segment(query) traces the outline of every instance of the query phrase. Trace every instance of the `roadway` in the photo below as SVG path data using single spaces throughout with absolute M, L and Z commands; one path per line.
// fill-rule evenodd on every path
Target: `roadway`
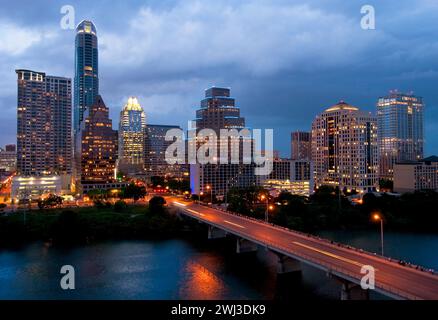
M 169 197 L 167 202 L 180 208 L 187 215 L 242 238 L 249 240 L 277 252 L 291 257 L 354 283 L 359 283 L 362 276 L 361 269 L 365 264 L 374 267 L 376 271 L 375 281 L 376 291 L 397 299 L 413 299 L 438 300 L 438 275 L 425 271 L 418 270 L 412 267 L 400 265 L 397 261 L 382 257 L 353 248 L 333 243 L 327 240 L 296 232 L 256 220 L 228 213 L 224 211 Z

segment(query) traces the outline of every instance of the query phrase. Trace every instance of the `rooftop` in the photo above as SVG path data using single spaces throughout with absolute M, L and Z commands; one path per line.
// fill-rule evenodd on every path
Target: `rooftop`
M 325 110 L 325 112 L 330 112 L 342 110 L 354 111 L 358 111 L 360 109 L 349 104 L 342 100 L 340 102 L 333 106 Z
M 135 97 L 129 97 L 127 104 L 125 105 L 124 110 L 131 111 L 143 111 L 143 109 L 139 103 L 137 98 Z
M 76 33 L 90 33 L 94 35 L 98 34 L 97 33 L 96 28 L 92 21 L 86 20 L 82 20 L 78 25 L 76 29 Z

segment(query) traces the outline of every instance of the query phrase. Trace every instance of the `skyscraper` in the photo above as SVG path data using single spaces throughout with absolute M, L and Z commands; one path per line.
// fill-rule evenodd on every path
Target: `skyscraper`
M 391 92 L 388 96 L 379 98 L 377 105 L 377 114 L 379 134 L 379 147 L 380 157 L 379 162 L 381 178 L 392 180 L 394 172 L 394 165 L 396 162 L 411 161 L 417 161 L 423 158 L 424 154 L 424 106 L 422 98 L 411 94 L 406 94 L 395 92 Z
M 311 136 L 310 132 L 305 132 L 297 131 L 291 133 L 291 159 L 294 160 L 310 160 L 311 158 Z
M 357 108 L 342 101 L 336 105 L 327 109 L 312 122 L 312 159 L 314 163 L 314 178 L 316 187 L 323 185 L 339 186 L 341 190 L 364 192 L 378 190 L 378 158 L 377 119 L 368 113 L 361 111 Z
M 174 141 L 165 141 L 166 133 L 172 129 L 182 129 L 178 126 L 174 125 L 151 125 L 146 125 L 145 134 L 145 166 L 146 174 L 150 177 L 154 176 L 183 178 L 188 176 L 188 165 L 178 164 L 171 165 L 166 162 L 165 154 L 166 150 Z
M 27 70 L 16 70 L 18 78 L 17 133 L 17 171 L 19 175 L 36 176 L 55 174 L 71 174 L 72 162 L 71 113 L 71 79 L 67 78 L 48 76 L 44 73 Z
M 74 90 L 74 132 L 76 133 L 80 126 L 85 109 L 93 104 L 99 92 L 98 63 L 98 40 L 95 25 L 90 21 L 84 20 L 76 27 L 75 50 L 75 67 Z
M 115 182 L 115 174 L 117 155 L 117 139 L 118 141 L 117 131 L 112 129 L 112 122 L 109 116 L 109 110 L 100 96 L 97 96 L 95 103 L 86 109 L 79 131 L 77 132 L 75 145 L 76 149 L 75 155 L 76 159 L 76 164 L 77 184 L 81 185 L 82 189 L 85 193 L 91 189 L 97 188 L 104 189 L 107 184 L 109 189 L 111 184 Z
M 246 187 L 254 185 L 257 183 L 254 173 L 254 164 L 244 164 L 240 156 L 239 163 L 219 164 L 196 164 L 190 166 L 191 184 L 192 192 L 196 194 L 211 192 L 217 196 L 224 196 L 229 189 L 235 187 Z M 205 90 L 205 97 L 201 102 L 201 108 L 196 111 L 195 130 L 198 134 L 201 129 L 210 129 L 214 130 L 219 140 L 221 129 L 233 129 L 240 130 L 245 128 L 245 119 L 240 116 L 240 110 L 235 104 L 235 99 L 231 97 L 229 88 L 223 88 L 213 87 Z M 217 150 L 220 150 L 220 143 L 218 142 Z M 242 151 L 242 144 L 240 144 L 240 148 Z M 230 149 L 229 143 L 227 148 Z M 188 142 L 193 144 L 193 141 Z
M 0 177 L 2 177 L 2 174 L 7 174 L 15 171 L 16 169 L 16 162 L 17 156 L 16 152 L 15 145 L 6 145 L 5 149 L 1 148 L 0 149 Z M 10 147 L 13 146 L 14 148 Z
M 130 175 L 142 172 L 144 168 L 144 145 L 146 121 L 146 116 L 136 97 L 130 97 L 127 103 L 122 110 L 120 114 L 120 118 L 118 136 L 119 134 L 118 169 L 124 173 Z
M 240 116 L 240 109 L 235 104 L 235 99 L 230 96 L 230 88 L 223 88 L 213 87 L 205 90 L 205 98 L 201 102 L 201 108 L 196 111 L 196 128 L 200 130 L 206 128 L 216 130 L 218 137 L 220 129 L 241 129 L 245 128 L 245 119 Z

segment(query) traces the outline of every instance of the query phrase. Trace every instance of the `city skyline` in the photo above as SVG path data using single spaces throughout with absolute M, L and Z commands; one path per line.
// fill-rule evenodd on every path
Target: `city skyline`
M 377 7 L 377 30 L 360 30 L 360 8 L 350 4 L 332 8 L 317 2 L 311 6 L 298 1 L 288 5 L 281 2 L 234 5 L 226 1 L 221 4 L 229 10 L 228 22 L 240 24 L 236 16 L 240 12 L 242 20 L 249 19 L 252 9 L 268 8 L 266 15 L 278 15 L 282 21 L 299 14 L 299 22 L 297 26 L 281 25 L 277 35 L 287 35 L 289 39 L 301 34 L 305 24 L 315 18 L 312 14 L 323 18 L 321 24 L 326 24 L 328 41 L 336 36 L 341 48 L 327 51 L 321 65 L 305 68 L 299 62 L 303 57 L 294 55 L 292 41 L 272 51 L 272 59 L 260 59 L 267 44 L 275 45 L 277 40 L 262 39 L 255 52 L 244 59 L 233 50 L 194 61 L 184 60 L 188 54 L 193 52 L 206 32 L 217 32 L 220 39 L 235 43 L 237 36 L 225 31 L 221 34 L 210 26 L 201 15 L 202 9 L 208 17 L 219 4 L 190 6 L 176 0 L 170 4 L 160 5 L 152 1 L 142 7 L 137 2 L 127 7 L 120 4 L 110 8 L 103 8 L 97 4 L 90 6 L 90 12 L 84 12 L 85 4 L 76 3 L 76 24 L 84 18 L 94 21 L 99 33 L 101 56 L 100 61 L 101 93 L 110 109 L 110 116 L 117 124 L 120 107 L 129 96 L 136 95 L 143 102 L 146 114 L 152 123 L 167 123 L 170 116 L 178 121 L 171 121 L 185 128 L 187 124 L 187 113 L 192 114 L 196 109 L 199 92 L 212 85 L 231 87 L 251 127 L 274 128 L 275 147 L 284 156 L 289 155 L 290 131 L 308 131 L 315 116 L 341 99 L 375 114 L 378 97 L 386 95 L 390 89 L 398 88 L 402 92 L 413 91 L 424 98 L 426 106 L 426 133 L 425 156 L 437 153 L 438 143 L 434 140 L 438 119 L 436 95 L 433 88 L 437 78 L 433 47 L 426 53 L 419 50 L 432 44 L 417 36 L 424 29 L 406 34 L 393 25 L 401 22 L 403 10 L 390 18 L 390 8 L 384 5 Z M 0 45 L 0 50 L 10 62 L 1 64 L 5 76 L 2 80 L 3 88 L 0 92 L 0 106 L 5 124 L 1 129 L 0 145 L 15 143 L 15 120 L 15 104 L 16 96 L 14 82 L 10 83 L 15 67 L 39 70 L 60 76 L 74 78 L 74 30 L 61 30 L 59 8 L 47 5 L 47 11 L 43 12 L 45 25 L 37 25 L 34 19 L 24 20 L 28 12 L 13 12 L 12 19 L 0 16 L 0 23 L 13 31 L 18 25 L 22 30 L 22 38 L 9 39 L 9 46 Z M 194 40 L 186 43 L 186 53 L 169 65 L 170 54 L 176 51 L 178 43 L 164 50 L 155 45 L 156 40 L 152 32 L 178 34 L 186 40 L 194 36 Z M 420 1 L 413 19 L 421 19 L 425 24 L 438 7 L 425 1 Z M 351 43 L 352 49 L 346 60 L 340 49 L 345 47 L 351 36 L 357 36 L 361 45 Z M 184 18 L 179 18 L 180 27 L 172 23 L 168 25 L 162 23 L 166 16 L 187 13 Z M 117 12 L 122 18 L 129 16 L 126 29 L 120 29 L 121 22 L 113 22 L 111 12 Z M 383 64 L 392 55 L 406 63 L 390 63 L 398 69 L 392 70 Z M 389 48 L 394 39 L 406 39 L 409 46 L 397 45 L 393 50 Z M 338 34 L 339 27 L 354 26 L 350 34 Z M 38 48 L 53 47 L 46 55 L 38 55 Z M 379 56 L 371 54 L 372 48 L 385 43 L 379 50 Z M 120 56 L 122 47 L 130 44 L 126 57 Z M 146 37 L 145 44 L 133 45 L 142 37 Z M 330 25 L 335 17 L 341 18 L 337 25 Z M 304 43 L 304 51 L 309 52 L 313 47 Z M 251 27 L 256 29 L 261 26 L 253 21 Z M 37 36 L 33 42 L 28 40 L 35 32 Z M 217 40 L 209 40 L 215 49 Z M 416 48 L 415 54 L 409 52 L 411 46 Z M 318 30 L 310 29 L 310 37 Z M 322 57 L 314 52 L 313 59 Z M 430 29 L 428 35 L 433 35 L 435 30 Z M 158 52 L 152 55 L 151 47 Z M 151 21 L 159 23 L 155 27 Z

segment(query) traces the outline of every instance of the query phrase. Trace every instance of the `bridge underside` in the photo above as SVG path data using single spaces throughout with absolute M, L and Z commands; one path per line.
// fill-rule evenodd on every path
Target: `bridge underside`
M 364 290 L 361 286 L 357 284 L 347 280 L 334 275 L 328 274 L 329 277 L 335 279 L 341 286 L 341 294 L 340 296 L 341 300 L 369 300 L 370 298 L 369 294 L 369 290 Z
M 301 264 L 305 263 L 323 271 L 327 272 L 328 276 L 335 279 L 340 285 L 340 298 L 343 300 L 368 300 L 370 297 L 370 290 L 364 290 L 356 283 L 356 279 L 340 274 L 333 274 L 331 270 L 305 259 L 301 260 L 300 256 L 295 255 L 281 249 L 276 250 L 276 248 L 266 244 L 261 240 L 249 240 L 243 236 L 246 234 L 227 225 L 222 228 L 213 221 L 211 225 L 206 219 L 200 219 L 182 209 L 180 212 L 190 217 L 195 219 L 204 224 L 208 225 L 208 239 L 217 239 L 224 238 L 229 234 L 236 237 L 236 252 L 241 253 L 257 251 L 258 247 L 264 247 L 268 250 L 276 254 L 278 259 L 277 270 L 278 275 L 287 274 L 301 275 L 302 271 Z M 407 296 L 396 294 L 389 291 L 376 288 L 376 292 L 395 299 L 407 299 Z M 224 221 L 230 224 L 244 229 L 245 227 L 239 226 L 240 221 L 234 222 Z M 251 223 L 251 221 L 245 221 L 245 223 Z M 218 215 L 223 214 L 218 211 Z

